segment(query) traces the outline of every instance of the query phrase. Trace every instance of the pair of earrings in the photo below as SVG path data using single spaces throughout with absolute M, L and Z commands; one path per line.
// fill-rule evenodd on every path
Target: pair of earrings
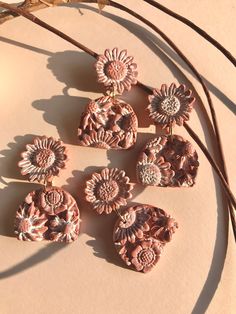
M 175 124 L 182 126 L 185 121 L 189 120 L 189 115 L 192 110 L 195 99 L 192 95 L 192 91 L 188 89 L 182 84 L 178 87 L 173 82 L 169 87 L 164 83 L 160 89 L 154 89 L 153 94 L 149 96 L 149 104 L 147 108 L 150 118 L 155 124 L 166 130 L 168 134 L 156 137 L 148 142 L 140 153 L 136 165 L 137 181 L 144 185 L 152 185 L 165 187 L 169 186 L 173 187 L 180 186 L 190 187 L 194 185 L 198 167 L 198 156 L 192 144 L 181 136 L 172 134 L 172 130 Z M 136 115 L 131 106 L 120 99 L 119 97 L 125 90 L 129 91 L 132 85 L 137 84 L 137 65 L 134 61 L 134 58 L 128 55 L 126 50 L 119 51 L 116 47 L 112 50 L 106 49 L 103 55 L 99 55 L 95 66 L 98 78 L 98 82 L 103 83 L 107 90 L 107 95 L 99 98 L 90 102 L 82 115 L 78 132 L 79 144 L 83 146 L 88 146 L 107 149 L 128 149 L 134 146 L 137 138 L 138 120 Z
M 99 173 L 93 173 L 91 177 L 86 183 L 85 193 L 87 201 L 96 212 L 100 214 L 104 213 L 107 214 L 114 212 L 118 215 L 118 219 L 114 227 L 113 237 L 115 248 L 126 265 L 137 271 L 148 272 L 155 266 L 159 259 L 164 247 L 171 239 L 173 234 L 178 226 L 177 222 L 162 209 L 149 205 L 139 205 L 120 210 L 123 206 L 127 205 L 127 200 L 132 197 L 132 191 L 134 184 L 130 183 L 130 179 L 126 175 L 124 171 L 116 168 L 105 168 Z M 19 207 L 16 214 L 14 229 L 18 239 L 25 241 L 35 241 L 50 240 L 56 242 L 70 242 L 75 241 L 78 237 L 80 229 L 80 213 L 75 200 L 69 193 L 61 188 L 53 186 L 52 181 L 54 177 L 59 175 L 60 170 L 64 168 L 68 158 L 66 147 L 61 141 L 43 136 L 35 138 L 33 143 L 26 146 L 26 151 L 22 153 L 22 159 L 19 163 L 22 175 L 28 175 L 30 183 L 35 181 L 42 183 L 42 187 L 29 193 L 23 202 Z
M 171 239 L 173 234 L 178 226 L 177 222 L 162 209 L 149 205 L 139 205 L 123 209 L 127 204 L 127 200 L 131 198 L 133 186 L 123 170 L 104 168 L 100 173 L 93 173 L 91 179 L 86 182 L 86 199 L 99 214 L 116 212 L 118 219 L 115 224 L 113 236 L 114 244 L 119 254 L 126 265 L 138 271 L 146 272 L 152 269 L 159 259 L 164 247 Z M 60 170 L 64 168 L 67 160 L 67 150 L 63 143 L 52 138 L 41 137 L 35 139 L 33 144 L 27 146 L 19 165 L 22 169 L 22 175 L 29 174 L 29 181 L 37 181 L 44 184 L 41 188 L 28 194 L 16 213 L 15 232 L 20 240 L 36 241 L 49 240 L 59 242 L 72 242 L 78 238 L 80 223 L 80 213 L 75 200 L 68 192 L 52 184 L 53 177 L 58 175 Z M 164 83 L 160 90 L 154 89 L 153 94 L 149 96 L 149 104 L 147 108 L 150 117 L 156 124 L 167 130 L 169 134 L 156 137 L 148 142 L 141 151 L 136 164 L 137 181 L 142 184 L 166 187 L 183 186 L 189 187 L 194 185 L 199 164 L 197 154 L 191 143 L 180 136 L 172 134 L 172 128 L 176 124 L 181 126 L 188 119 L 195 100 L 192 96 L 192 92 L 182 85 L 171 84 L 169 88 Z M 78 135 L 80 145 L 108 149 L 128 149 L 135 145 L 137 137 L 138 120 L 131 106 L 118 97 L 126 90 L 130 91 L 132 85 L 137 84 L 137 65 L 133 61 L 133 57 L 128 56 L 126 50 L 120 51 L 115 47 L 113 50 L 106 49 L 104 55 L 99 55 L 95 66 L 98 76 L 98 81 L 104 84 L 107 88 L 106 95 L 89 103 L 81 118 Z

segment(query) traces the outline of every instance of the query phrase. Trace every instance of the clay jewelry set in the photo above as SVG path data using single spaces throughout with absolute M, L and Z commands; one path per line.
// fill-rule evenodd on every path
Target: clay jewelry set
M 85 197 L 90 207 L 99 214 L 110 214 L 115 212 L 118 218 L 114 226 L 113 237 L 114 246 L 121 258 L 128 267 L 140 272 L 148 272 L 156 265 L 166 244 L 170 242 L 174 233 L 178 227 L 178 223 L 164 210 L 152 205 L 142 204 L 130 207 L 125 207 L 128 200 L 132 198 L 132 190 L 134 185 L 124 171 L 116 168 L 105 168 L 98 172 L 92 173 L 90 177 L 86 182 Z M 36 181 L 42 184 L 41 188 L 28 194 L 16 213 L 14 229 L 18 239 L 26 241 L 36 241 L 47 240 L 57 242 L 72 242 L 78 238 L 80 223 L 80 213 L 75 200 L 69 193 L 62 189 L 53 185 L 53 180 L 65 166 L 68 156 L 67 150 L 62 141 L 43 136 L 35 138 L 33 143 L 26 146 L 26 151 L 22 153 L 22 159 L 19 163 L 22 175 L 28 175 L 30 183 Z M 161 187 L 192 187 L 195 183 L 198 166 L 198 156 L 192 144 L 181 136 L 173 134 L 173 128 L 176 124 L 180 126 L 188 119 L 195 100 L 191 91 L 183 85 L 177 87 L 173 82 L 169 87 L 163 83 L 160 89 L 154 89 L 153 94 L 149 96 L 149 104 L 147 108 L 151 121 L 166 130 L 166 134 L 155 137 L 147 142 L 137 157 L 136 168 L 137 182 L 145 186 L 149 185 Z M 120 51 L 116 48 L 105 50 L 104 54 L 97 57 L 95 67 L 98 77 L 98 82 L 103 83 L 106 88 L 106 94 L 95 100 L 90 101 L 81 117 L 78 132 L 78 145 L 118 150 L 131 149 L 135 144 L 137 139 L 138 121 L 137 117 L 131 106 L 118 97 L 125 91 L 129 91 L 132 85 L 137 84 L 137 66 L 132 57 L 128 55 L 126 50 Z

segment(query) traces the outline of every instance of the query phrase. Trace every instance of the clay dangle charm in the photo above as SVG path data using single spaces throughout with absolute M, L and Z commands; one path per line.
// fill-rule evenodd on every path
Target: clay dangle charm
M 131 191 L 134 185 L 130 183 L 130 179 L 126 175 L 124 171 L 116 168 L 105 168 L 99 173 L 93 173 L 91 179 L 86 182 L 86 187 L 85 191 L 86 199 L 94 210 L 99 214 L 109 214 L 114 212 L 118 215 L 118 219 L 114 226 L 113 239 L 116 250 L 126 265 L 132 269 L 144 273 L 150 271 L 157 263 L 161 255 L 166 244 L 170 242 L 178 226 L 176 221 L 162 209 L 149 205 L 138 205 L 120 210 L 123 206 L 127 205 L 127 200 L 132 197 Z
M 149 185 L 165 187 L 190 187 L 194 185 L 199 164 L 197 153 L 192 144 L 181 136 L 172 134 L 172 129 L 175 124 L 182 126 L 185 121 L 189 120 L 189 114 L 192 110 L 195 99 L 192 95 L 192 92 L 182 84 L 178 87 L 173 83 L 168 87 L 164 83 L 160 90 L 154 89 L 153 94 L 148 97 L 150 103 L 148 107 L 149 115 L 156 125 L 169 129 L 169 134 L 157 137 L 151 140 L 145 145 L 138 158 L 136 169 L 138 182 L 144 185 Z
M 61 188 L 52 185 L 52 179 L 59 174 L 60 170 L 64 168 L 67 161 L 67 151 L 65 146 L 60 140 L 56 140 L 51 137 L 48 138 L 44 136 L 35 138 L 33 143 L 26 145 L 26 151 L 22 153 L 22 159 L 19 163 L 22 175 L 28 175 L 30 182 L 35 182 L 44 183 L 42 187 L 29 193 L 17 210 L 14 226 L 14 230 L 19 240 L 28 241 L 37 241 L 48 240 L 58 242 L 72 242 L 78 238 L 80 226 L 80 213 L 75 200 L 69 193 Z
M 98 82 L 103 83 L 107 90 L 107 95 L 95 100 L 92 100 L 87 106 L 85 111 L 82 115 L 78 131 L 79 145 L 86 146 L 108 149 L 126 149 L 130 148 L 135 144 L 137 137 L 137 131 L 138 123 L 136 115 L 130 105 L 118 98 L 124 91 L 129 91 L 132 85 L 137 83 L 137 77 L 138 73 L 136 69 L 137 65 L 133 61 L 133 57 L 129 56 L 128 55 L 126 50 L 119 51 L 116 47 L 112 50 L 106 49 L 103 55 L 98 56 L 95 66 L 98 77 Z

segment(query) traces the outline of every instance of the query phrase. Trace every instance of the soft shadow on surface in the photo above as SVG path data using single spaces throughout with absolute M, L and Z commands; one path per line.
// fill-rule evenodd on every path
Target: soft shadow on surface
M 218 205 L 216 210 L 217 214 L 216 235 L 211 263 L 208 274 L 199 296 L 197 300 L 191 313 L 194 314 L 201 314 L 206 313 L 209 306 L 215 294 L 221 279 L 221 277 L 224 266 L 227 250 L 228 228 L 228 218 L 227 203 L 225 198 L 222 192 L 217 175 L 213 174 L 214 175 L 217 204 Z M 207 230 L 207 224 L 206 227 Z
M 59 251 L 67 247 L 68 245 L 69 244 L 57 243 L 50 243 L 50 244 L 46 246 L 47 247 L 41 249 L 37 252 L 24 260 L 6 270 L 2 271 L 0 271 L 0 280 L 9 277 L 13 276 L 32 267 L 33 267 L 42 262 L 48 259 L 53 256 Z M 29 243 L 30 245 L 34 245 L 34 243 Z
M 27 182 L 27 178 L 21 175 L 20 170 L 19 166 L 18 168 L 18 163 L 21 159 L 21 153 L 26 150 L 26 144 L 31 143 L 36 135 L 30 134 L 29 134 L 22 136 L 20 135 L 15 137 L 12 142 L 8 143 L 7 148 L 0 151 L 0 180 L 3 184 L 7 184 L 4 179 L 5 178 L 20 179 L 24 180 L 24 178 Z
M 80 117 L 86 106 L 89 100 L 87 98 L 70 96 L 64 95 L 53 96 L 53 97 L 49 99 L 44 99 L 33 101 L 32 105 L 34 108 L 43 112 L 43 117 L 46 122 L 55 126 L 57 129 L 60 139 L 65 143 L 69 144 L 76 145 L 78 141 L 77 132 L 78 134 L 78 128 Z

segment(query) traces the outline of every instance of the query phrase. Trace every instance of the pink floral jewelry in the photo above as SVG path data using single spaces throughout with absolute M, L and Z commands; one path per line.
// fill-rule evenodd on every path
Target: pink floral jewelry
M 103 55 L 99 56 L 95 65 L 96 70 L 98 77 L 98 82 L 103 83 L 107 90 L 107 95 L 95 100 L 91 101 L 82 115 L 78 131 L 79 145 L 108 149 L 126 149 L 130 148 L 135 144 L 137 136 L 137 130 L 138 124 L 136 115 L 130 105 L 118 98 L 124 91 L 129 91 L 132 85 L 137 83 L 137 77 L 138 73 L 136 69 L 137 65 L 133 61 L 133 57 L 129 56 L 128 55 L 126 50 L 119 51 L 117 47 L 111 50 L 106 49 Z
M 160 125 L 164 129 L 169 129 L 169 135 L 165 135 L 154 138 L 147 143 L 141 152 L 138 159 L 136 169 L 138 182 L 144 185 L 151 185 L 165 187 L 190 187 L 194 185 L 199 164 L 198 160 L 198 156 L 192 144 L 181 136 L 172 134 L 172 129 L 175 124 L 182 126 L 185 121 L 189 120 L 189 115 L 192 110 L 195 99 L 192 95 L 192 91 L 187 89 L 182 83 L 178 88 L 173 82 L 168 88 L 166 84 L 161 85 L 161 89 L 154 89 L 153 94 L 148 97 L 150 103 L 148 107 L 149 115 L 156 125 Z
M 165 245 L 170 242 L 175 231 L 178 227 L 177 222 L 162 209 L 149 205 L 139 205 L 127 208 L 120 211 L 121 207 L 127 205 L 127 200 L 132 197 L 132 193 L 133 185 L 130 181 L 129 177 L 126 176 L 124 171 L 114 168 L 105 168 L 99 173 L 93 173 L 91 179 L 86 182 L 86 187 L 85 191 L 86 199 L 94 210 L 99 214 L 109 214 L 114 211 L 119 217 L 114 227 L 113 236 L 114 245 L 118 253 L 127 266 L 139 272 L 148 272 L 156 265 L 159 259 Z
M 68 158 L 66 148 L 61 140 L 56 140 L 51 137 L 44 136 L 35 138 L 32 144 L 26 145 L 26 151 L 22 153 L 22 159 L 19 163 L 22 175 L 28 175 L 30 182 L 37 182 L 45 184 L 42 188 L 33 191 L 29 193 L 17 211 L 14 226 L 14 230 L 19 240 L 28 241 L 36 241 L 49 240 L 57 242 L 72 242 L 78 238 L 80 223 L 80 213 L 75 200 L 69 193 L 61 188 L 52 185 L 52 181 L 54 177 L 59 175 L 60 170 L 64 168 Z

